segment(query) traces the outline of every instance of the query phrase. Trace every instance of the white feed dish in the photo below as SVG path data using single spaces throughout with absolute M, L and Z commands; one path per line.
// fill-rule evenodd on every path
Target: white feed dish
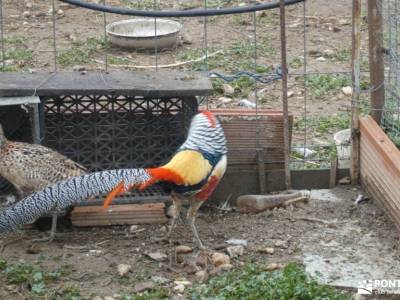
M 176 45 L 179 33 L 182 27 L 180 23 L 172 20 L 162 19 L 140 19 L 131 19 L 115 22 L 108 25 L 107 24 L 106 31 L 111 43 L 124 48 L 147 49 L 158 49 L 172 48 Z

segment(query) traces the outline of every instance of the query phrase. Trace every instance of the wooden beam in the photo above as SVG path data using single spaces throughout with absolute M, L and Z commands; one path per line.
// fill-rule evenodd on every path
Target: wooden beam
M 213 89 L 209 78 L 203 74 L 187 72 L 165 71 L 151 72 L 116 71 L 105 73 L 96 71 L 83 74 L 75 72 L 41 73 L 30 74 L 12 73 L 0 73 L 0 96 L 14 97 L 15 96 L 46 96 L 80 94 L 78 95 L 105 94 L 116 93 L 124 95 L 151 97 L 180 97 L 201 96 L 210 95 Z
M 369 60 L 370 82 L 372 89 L 370 96 L 371 108 L 371 115 L 376 122 L 380 125 L 385 100 L 384 77 L 383 46 L 382 12 L 378 5 L 378 0 L 368 0 L 368 20 L 369 42 Z
M 288 80 L 287 76 L 288 72 L 287 63 L 287 56 L 286 33 L 286 27 L 285 4 L 285 0 L 280 0 L 280 28 L 281 50 L 281 58 L 282 80 L 282 96 L 284 120 L 284 128 L 283 132 L 284 138 L 284 152 L 285 174 L 285 181 L 286 189 L 291 189 L 290 157 L 290 146 L 289 123 L 288 100 Z
M 331 162 L 330 177 L 329 187 L 332 188 L 336 187 L 337 177 L 338 159 L 337 156 L 335 156 L 331 158 Z
M 266 191 L 266 181 L 265 168 L 264 153 L 263 149 L 257 149 L 257 156 L 258 168 L 259 180 L 260 194 L 264 194 Z

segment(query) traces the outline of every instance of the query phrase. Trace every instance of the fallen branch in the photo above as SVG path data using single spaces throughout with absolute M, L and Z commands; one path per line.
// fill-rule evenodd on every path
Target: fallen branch
M 308 217 L 292 217 L 297 220 L 301 220 L 305 221 L 321 223 L 327 225 L 331 225 L 337 223 L 335 222 L 331 222 L 329 221 L 316 218 Z
M 193 60 L 184 61 L 182 62 L 178 62 L 173 64 L 155 65 L 144 66 L 142 65 L 122 64 L 112 64 L 112 66 L 117 67 L 123 68 L 144 69 L 166 68 L 173 68 L 192 63 L 199 62 L 207 58 L 212 57 L 223 52 L 224 51 L 220 50 L 217 51 Z M 95 63 L 105 64 L 105 62 L 103 61 L 94 59 Z

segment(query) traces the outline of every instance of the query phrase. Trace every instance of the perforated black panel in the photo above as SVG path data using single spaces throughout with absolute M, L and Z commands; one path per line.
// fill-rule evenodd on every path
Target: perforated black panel
M 191 118 L 197 110 L 197 103 L 195 98 L 183 99 L 179 98 L 159 99 L 151 99 L 140 97 L 130 97 L 119 95 L 92 95 L 86 96 L 72 95 L 43 98 L 42 106 L 44 123 L 44 139 L 43 144 L 62 153 L 93 171 L 117 168 L 136 167 L 146 167 L 158 165 L 166 161 L 185 139 L 187 129 Z

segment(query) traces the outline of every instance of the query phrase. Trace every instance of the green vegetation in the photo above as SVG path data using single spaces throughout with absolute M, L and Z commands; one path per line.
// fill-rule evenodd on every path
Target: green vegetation
M 92 37 L 87 39 L 84 41 L 77 41 L 73 42 L 71 47 L 67 50 L 62 53 L 58 56 L 58 62 L 63 66 L 79 64 L 84 64 L 90 62 L 93 56 L 94 55 L 108 48 L 108 42 L 103 39 L 100 39 Z
M 160 300 L 167 299 L 171 299 L 171 298 L 167 289 L 165 288 L 160 287 L 156 287 L 155 289 L 143 292 L 143 293 L 131 296 L 132 295 L 126 295 L 122 297 L 122 300 L 156 300 L 154 299 Z
M 22 37 L 14 37 L 10 38 L 6 38 L 4 41 L 5 45 L 5 61 L 9 60 L 11 62 L 4 66 L 0 64 L 0 72 L 8 72 L 17 71 L 23 68 L 27 65 L 31 63 L 33 58 L 33 51 L 27 47 Z M 2 60 L 1 53 L 0 54 L 0 60 Z
M 300 57 L 296 57 L 294 58 L 289 62 L 289 66 L 294 69 L 298 69 L 302 67 L 303 65 L 303 61 Z
M 309 132 L 319 133 L 320 134 L 333 133 L 339 130 L 345 129 L 350 127 L 350 116 L 344 113 L 340 113 L 335 116 L 308 116 L 306 120 L 304 117 L 298 119 L 294 122 L 293 129 L 296 131 L 304 131 L 306 125 L 307 123 L 307 128 Z
M 208 69 L 212 70 L 215 69 L 220 69 L 226 72 L 235 72 L 239 70 L 254 70 L 255 66 L 254 62 L 255 48 L 253 40 L 244 40 L 240 39 L 233 42 L 220 52 L 215 55 L 208 57 Z M 276 50 L 271 44 L 268 38 L 264 37 L 259 39 L 257 45 L 257 56 L 265 56 L 275 54 Z M 190 49 L 183 52 L 180 56 L 180 60 L 194 60 L 200 58 L 206 53 L 201 49 Z M 196 71 L 207 70 L 206 62 L 201 61 L 199 62 L 195 62 L 191 64 L 191 69 Z M 269 68 L 262 66 L 257 66 L 256 72 L 264 72 Z M 217 52 L 219 50 L 215 48 L 209 48 L 209 54 Z
M 311 93 L 314 97 L 319 98 L 330 95 L 334 92 L 338 91 L 343 87 L 351 85 L 351 78 L 347 75 L 317 74 L 315 75 L 310 75 L 307 80 L 307 85 L 310 89 Z
M 324 299 L 335 300 L 344 300 L 350 299 L 350 297 L 327 286 L 319 284 L 308 276 L 302 267 L 297 264 L 289 263 L 283 270 L 279 270 L 272 272 L 265 271 L 262 267 L 249 264 L 243 268 L 211 279 L 208 284 L 204 284 L 196 286 L 192 289 L 191 299 L 195 300 L 206 299 L 225 300 L 232 299 L 251 300 L 255 299 L 282 300 L 320 300 Z

